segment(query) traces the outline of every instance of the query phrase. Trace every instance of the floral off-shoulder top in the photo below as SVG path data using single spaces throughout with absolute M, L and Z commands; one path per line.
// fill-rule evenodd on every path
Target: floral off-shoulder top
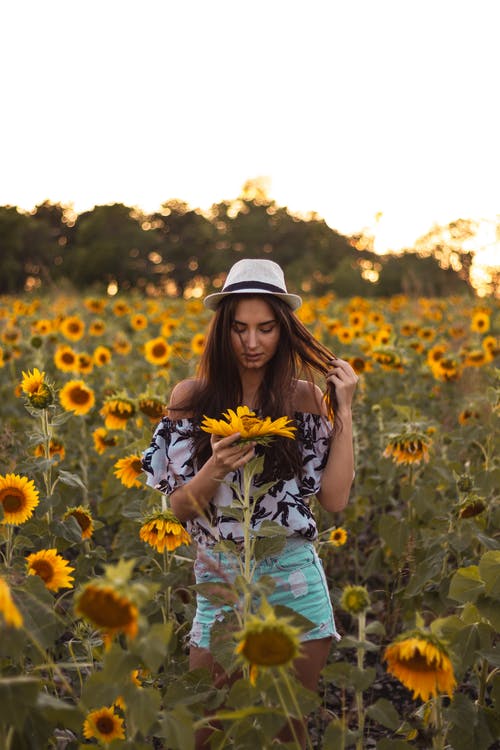
M 322 474 L 328 457 L 332 427 L 327 418 L 317 414 L 296 412 L 294 416 L 297 427 L 296 437 L 302 457 L 302 471 L 300 476 L 285 480 L 279 478 L 266 494 L 257 500 L 251 523 L 256 531 L 264 520 L 276 522 L 285 528 L 289 536 L 298 535 L 310 540 L 316 539 L 318 534 L 316 522 L 309 506 L 309 498 L 320 490 Z M 165 494 L 169 494 L 192 478 L 197 470 L 193 456 L 192 438 L 199 426 L 193 418 L 186 418 L 173 420 L 165 416 L 154 431 L 151 446 L 142 454 L 142 466 L 147 475 L 147 484 Z M 233 483 L 241 488 L 243 473 L 241 469 L 228 475 L 215 494 L 205 516 L 200 516 L 186 523 L 187 530 L 200 546 L 210 547 L 220 540 L 242 541 L 243 533 L 241 523 L 223 511 L 234 502 L 234 489 L 229 485 Z

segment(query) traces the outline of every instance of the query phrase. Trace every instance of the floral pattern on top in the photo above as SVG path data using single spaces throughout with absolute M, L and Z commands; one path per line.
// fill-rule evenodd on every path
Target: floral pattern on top
M 278 479 L 265 495 L 257 500 L 251 522 L 253 530 L 257 530 L 264 520 L 276 522 L 285 528 L 289 536 L 298 535 L 310 540 L 316 539 L 318 534 L 316 522 L 309 506 L 309 499 L 319 491 L 323 472 L 328 456 L 332 426 L 326 417 L 318 414 L 295 412 L 297 428 L 296 438 L 302 458 L 302 470 L 299 476 L 288 479 Z M 151 444 L 142 454 L 142 466 L 147 475 L 147 484 L 167 495 L 193 478 L 197 470 L 193 455 L 193 436 L 200 427 L 198 422 L 191 418 L 173 420 L 165 416 L 155 430 Z M 224 512 L 224 508 L 233 505 L 235 492 L 230 483 L 242 488 L 243 469 L 227 474 L 214 496 L 205 514 L 186 523 L 187 530 L 200 546 L 210 547 L 220 540 L 229 540 L 239 543 L 244 536 L 241 523 Z

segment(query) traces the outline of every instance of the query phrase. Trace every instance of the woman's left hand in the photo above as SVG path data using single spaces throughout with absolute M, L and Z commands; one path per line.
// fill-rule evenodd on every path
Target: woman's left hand
M 357 383 L 359 379 L 354 370 L 348 362 L 339 358 L 331 359 L 331 367 L 326 374 L 326 381 L 334 386 L 338 404 L 339 411 L 348 409 L 350 410 Z

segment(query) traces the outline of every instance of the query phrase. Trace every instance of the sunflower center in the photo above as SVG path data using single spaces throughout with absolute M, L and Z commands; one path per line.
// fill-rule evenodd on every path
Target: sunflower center
M 74 516 L 83 532 L 84 531 L 87 530 L 91 524 L 90 518 L 84 513 L 75 510 L 72 514 Z
M 287 663 L 294 657 L 295 651 L 294 644 L 284 631 L 273 629 L 267 629 L 260 633 L 248 634 L 243 652 L 250 663 L 265 666 L 281 665 Z
M 72 364 L 75 362 L 75 358 L 70 352 L 66 352 L 61 356 L 62 361 L 66 364 Z
M 23 508 L 24 504 L 24 494 L 20 491 L 14 489 L 10 488 L 0 494 L 0 502 L 2 502 L 4 508 L 4 512 L 9 513 L 15 513 L 19 511 Z
M 132 460 L 130 464 L 130 469 L 135 473 L 138 475 L 142 473 L 142 464 L 140 458 L 135 458 L 137 459 Z
M 165 356 L 167 352 L 166 347 L 162 344 L 158 344 L 154 346 L 152 350 L 152 354 L 156 357 L 161 357 Z
M 102 716 L 97 719 L 96 723 L 96 727 L 100 734 L 105 735 L 112 734 L 114 730 L 114 722 L 112 718 L 108 716 Z
M 71 389 L 71 399 L 74 403 L 83 405 L 88 403 L 89 399 L 89 393 L 85 390 L 78 386 Z
M 37 575 L 46 583 L 50 581 L 53 578 L 54 572 L 53 568 L 51 564 L 44 560 L 38 560 L 32 563 L 32 567 Z

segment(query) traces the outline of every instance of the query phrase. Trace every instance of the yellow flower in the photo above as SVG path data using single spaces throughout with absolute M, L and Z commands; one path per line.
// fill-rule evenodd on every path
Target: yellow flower
M 64 460 L 65 454 L 65 449 L 63 444 L 55 438 L 51 438 L 49 445 L 49 453 L 48 458 L 58 461 Z M 34 453 L 35 457 L 42 458 L 46 457 L 45 453 L 46 449 L 45 445 L 43 443 L 35 446 Z
M 69 345 L 58 345 L 54 354 L 54 363 L 59 370 L 63 372 L 76 372 L 78 369 L 78 355 Z
M 156 422 L 160 421 L 166 412 L 166 405 L 162 400 L 152 397 L 144 397 L 139 399 L 138 406 L 139 410 L 144 414 L 152 421 Z
M 300 654 L 300 629 L 290 624 L 290 619 L 276 616 L 271 606 L 264 600 L 261 606 L 261 616 L 249 615 L 244 627 L 237 635 L 239 641 L 236 648 L 236 653 L 250 665 L 250 681 L 255 684 L 258 668 L 283 667 L 290 665 Z
M 110 436 L 105 428 L 97 428 L 93 431 L 92 435 L 95 449 L 98 454 L 102 455 L 108 447 L 112 447 L 117 444 L 117 440 L 114 436 Z
M 83 302 L 84 306 L 91 312 L 94 313 L 99 314 L 103 312 L 106 306 L 107 302 L 105 299 L 99 298 L 86 298 Z
M 77 355 L 78 372 L 84 374 L 89 374 L 92 372 L 94 364 L 93 357 L 86 352 L 82 352 Z
M 94 351 L 93 356 L 93 360 L 97 367 L 101 367 L 107 364 L 111 361 L 112 356 L 111 352 L 109 348 L 105 346 L 98 346 Z
M 69 316 L 63 319 L 60 325 L 60 330 L 64 337 L 72 341 L 78 341 L 83 337 L 85 330 L 85 325 L 79 317 L 75 315 L 76 316 Z
M 196 333 L 193 337 L 191 341 L 191 349 L 194 354 L 199 355 L 203 352 L 205 347 L 206 339 L 205 335 L 200 333 Z
M 478 421 L 480 418 L 480 412 L 473 408 L 466 408 L 460 412 L 458 416 L 458 420 L 459 424 L 464 425 L 472 421 Z
M 332 530 L 329 535 L 329 541 L 332 545 L 337 547 L 342 546 L 346 543 L 347 539 L 347 532 L 344 528 L 340 527 Z
M 0 476 L 0 503 L 3 507 L 3 516 L 2 524 L 12 524 L 19 525 L 31 518 L 34 508 L 39 504 L 39 494 L 34 485 L 34 482 L 25 477 L 14 474 L 8 474 L 4 476 Z
M 114 464 L 115 469 L 114 474 L 121 481 L 123 485 L 130 488 L 135 487 L 139 488 L 143 486 L 142 482 L 138 481 L 136 478 L 142 474 L 142 469 L 141 456 L 132 454 L 128 456 L 120 459 Z
M 22 372 L 22 376 L 21 387 L 24 393 L 27 394 L 29 402 L 34 408 L 41 409 L 47 408 L 53 402 L 53 395 L 51 390 L 45 381 L 45 372 L 41 372 L 35 367 L 33 371 Z
M 70 380 L 61 390 L 59 396 L 61 404 L 66 411 L 72 411 L 78 415 L 84 415 L 88 413 L 95 404 L 95 400 L 94 391 L 81 380 Z
M 227 421 L 212 419 L 205 416 L 201 426 L 202 430 L 209 433 L 223 436 L 227 436 L 239 432 L 242 440 L 251 440 L 264 444 L 275 435 L 293 439 L 296 427 L 292 426 L 288 417 L 281 417 L 273 422 L 269 416 L 262 420 L 246 406 L 238 406 L 236 412 L 230 409 L 222 414 Z
M 125 302 L 120 300 L 115 302 L 112 309 L 114 314 L 118 317 L 122 317 L 130 313 L 130 309 L 129 305 Z
M 120 355 L 125 356 L 129 354 L 132 348 L 132 346 L 128 338 L 122 334 L 118 334 L 115 338 L 113 344 L 113 348 L 116 353 Z
M 132 639 L 136 637 L 138 630 L 138 613 L 137 606 L 126 596 L 116 591 L 114 587 L 96 582 L 89 582 L 78 597 L 75 606 L 76 613 L 88 620 L 95 626 L 103 631 L 107 639 L 111 638 L 116 634 L 121 632 L 127 635 Z
M 107 744 L 116 739 L 125 739 L 125 735 L 123 719 L 117 714 L 112 707 L 104 707 L 93 711 L 88 714 L 83 725 L 83 734 L 86 739 L 90 739 L 94 738 Z
M 134 330 L 138 331 L 143 330 L 147 327 L 148 323 L 147 317 L 143 313 L 138 313 L 131 316 L 130 321 L 131 326 Z
M 56 549 L 46 549 L 33 553 L 26 557 L 29 575 L 38 575 L 43 581 L 47 589 L 55 592 L 62 588 L 72 588 L 74 578 L 70 575 L 74 570 L 64 558 L 58 554 Z
M 23 625 L 23 618 L 21 613 L 14 602 L 12 596 L 10 589 L 4 578 L 0 575 L 0 614 L 3 618 L 5 625 L 20 629 Z
M 96 337 L 103 335 L 106 329 L 106 325 L 104 321 L 100 319 L 95 319 L 90 323 L 89 328 L 89 334 Z
M 166 549 L 170 552 L 185 544 L 188 545 L 192 542 L 190 536 L 176 517 L 170 510 L 153 512 L 144 519 L 139 534 L 141 540 L 147 543 L 161 553 Z
M 475 332 L 484 333 L 488 333 L 490 326 L 490 317 L 487 313 L 482 311 L 478 311 L 473 315 L 470 327 L 471 331 Z
M 359 615 L 366 611 L 370 606 L 370 600 L 368 592 L 365 586 L 349 585 L 344 588 L 340 601 L 341 607 L 347 612 L 352 615 Z
M 122 397 L 112 397 L 107 399 L 100 411 L 101 416 L 105 417 L 105 427 L 108 429 L 113 429 L 117 430 L 126 428 L 128 419 L 134 415 L 135 411 L 134 405 L 129 399 Z
M 158 337 L 147 341 L 144 345 L 144 356 L 147 361 L 155 365 L 165 365 L 168 361 L 171 355 L 172 349 L 171 345 L 162 337 Z
M 70 517 L 74 517 L 81 529 L 82 535 L 82 540 L 91 538 L 94 528 L 92 515 L 89 509 L 80 505 L 68 508 L 63 517 L 64 520 Z
M 429 447 L 432 443 L 431 439 L 424 434 L 415 432 L 411 433 L 405 433 L 392 437 L 384 451 L 383 457 L 390 458 L 397 463 L 406 465 L 411 464 L 417 464 L 422 461 L 429 462 Z
M 445 692 L 451 697 L 456 684 L 452 664 L 443 645 L 435 639 L 425 634 L 413 635 L 409 633 L 409 637 L 403 637 L 389 645 L 385 650 L 384 659 L 387 663 L 387 671 L 413 692 L 413 699 L 420 697 L 424 702 L 441 692 Z

